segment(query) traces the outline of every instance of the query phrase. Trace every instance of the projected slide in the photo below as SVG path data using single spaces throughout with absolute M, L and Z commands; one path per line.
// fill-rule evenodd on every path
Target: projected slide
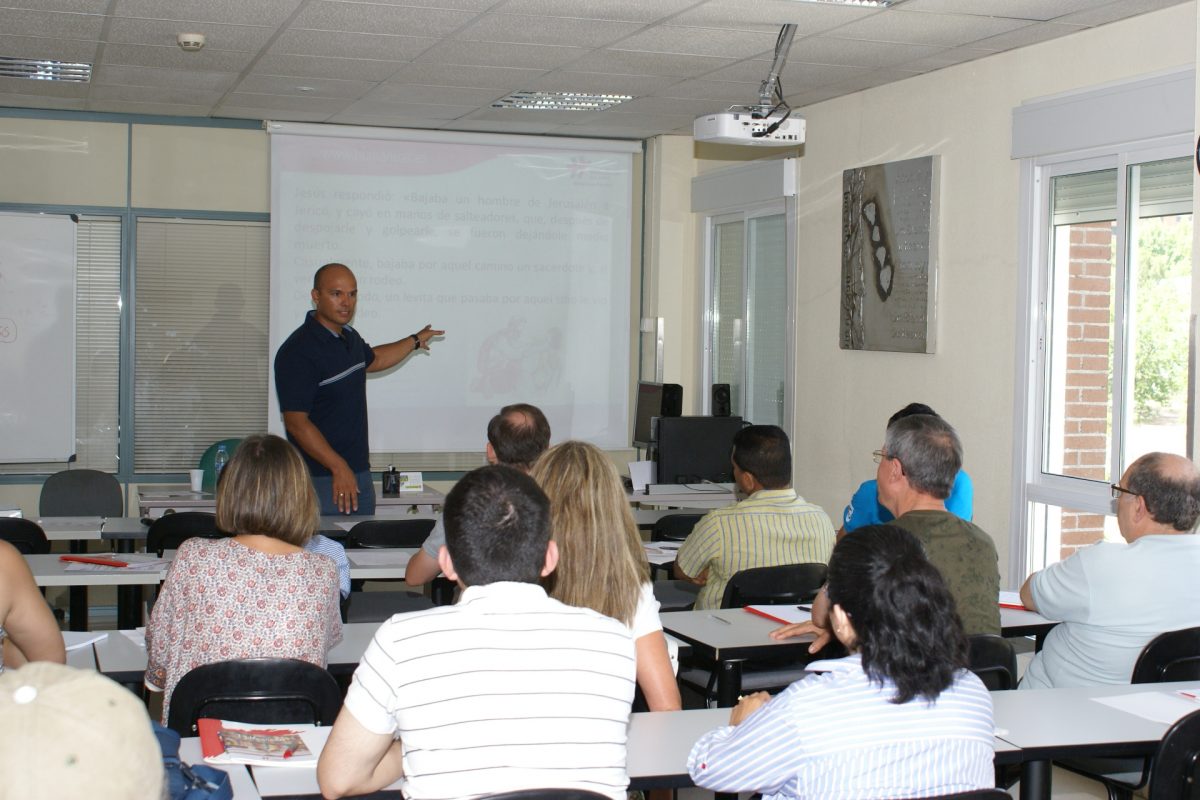
M 482 451 L 486 422 L 502 404 L 530 401 L 546 410 L 558 441 L 571 436 L 613 448 L 628 446 L 627 410 L 630 320 L 631 157 L 627 143 L 596 143 L 596 149 L 552 149 L 539 137 L 492 137 L 491 141 L 436 132 L 439 142 L 272 134 L 272 354 L 311 308 L 312 273 L 322 264 L 340 260 L 355 272 L 360 292 L 354 326 L 371 345 L 405 337 L 428 323 L 448 334 L 392 370 L 372 374 L 368 383 L 372 451 Z M 277 401 L 272 395 L 271 429 L 281 431 Z

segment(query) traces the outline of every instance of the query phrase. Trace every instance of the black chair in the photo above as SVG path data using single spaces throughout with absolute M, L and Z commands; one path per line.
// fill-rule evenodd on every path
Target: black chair
M 925 798 L 921 798 L 918 800 L 1012 800 L 1011 795 L 1003 789 L 995 788 L 989 789 L 981 789 L 958 793 L 932 796 Z
M 1159 634 L 1144 647 L 1135 664 L 1130 683 L 1137 684 L 1200 679 L 1200 626 Z M 1134 792 L 1146 787 L 1155 766 L 1154 757 L 1142 759 L 1073 759 L 1053 762 L 1058 766 L 1100 782 L 1106 787 L 1110 800 L 1130 800 Z
M 704 515 L 691 513 L 682 513 L 680 514 L 671 514 L 661 517 L 654 523 L 651 533 L 651 541 L 670 541 L 683 542 L 691 532 L 695 525 Z
M 167 726 L 184 736 L 197 736 L 196 722 L 203 717 L 250 723 L 309 723 L 319 725 L 332 725 L 341 707 L 342 695 L 334 677 L 324 669 L 306 661 L 278 658 L 253 658 L 218 662 L 198 667 L 185 674 L 177 684 L 171 699 Z
M 1007 639 L 995 634 L 979 634 L 968 637 L 969 649 L 969 669 L 978 676 L 989 691 L 1016 689 L 1018 672 L 1015 652 L 1012 645 Z
M 431 519 L 398 519 L 396 520 L 372 520 L 360 522 L 354 525 L 347 534 L 346 549 L 395 548 L 416 548 L 422 546 L 436 523 Z
M 353 526 L 347 534 L 346 549 L 416 548 L 421 546 L 436 523 L 430 519 L 398 519 L 394 520 L 372 520 L 360 522 Z M 344 617 L 347 622 L 382 622 L 390 618 L 393 614 L 431 608 L 434 604 L 432 600 L 419 592 L 407 591 L 364 591 L 365 580 L 353 580 L 351 594 L 346 603 Z
M 671 572 L 674 561 L 663 564 L 651 564 L 651 580 L 660 569 L 667 577 L 667 581 L 658 581 L 654 583 L 655 594 L 660 603 L 660 611 L 668 611 L 691 610 L 700 588 L 685 581 L 671 580 Z M 651 541 L 681 542 L 685 540 L 696 524 L 704 515 L 700 513 L 667 514 L 655 521 L 651 530 Z
M 48 477 L 42 487 L 39 500 L 39 515 L 44 516 L 124 516 L 125 503 L 120 484 L 113 475 L 90 469 L 63 470 Z
M 755 568 L 740 571 L 731 577 L 723 595 L 721 608 L 740 608 L 747 605 L 808 603 L 814 598 L 826 581 L 827 565 L 820 562 Z M 783 660 L 776 659 L 747 661 L 743 666 L 742 679 L 742 691 L 779 690 L 804 677 L 803 661 L 790 658 Z M 707 702 L 716 701 L 716 675 L 711 664 L 694 664 L 680 667 L 679 681 L 702 692 Z
M 485 795 L 478 800 L 606 800 L 607 796 L 599 793 L 580 789 L 544 788 L 542 789 L 528 789 Z
M 216 523 L 215 515 L 208 512 L 194 512 L 190 511 L 165 514 L 152 522 L 147 533 L 146 550 L 161 556 L 164 550 L 176 549 L 189 538 L 198 537 L 214 539 L 223 538 L 230 535 L 219 530 Z
M 18 518 L 0 517 L 0 539 L 9 542 L 23 555 L 44 554 L 48 553 L 50 549 L 50 544 L 42 528 L 36 523 L 30 520 Z
M 1179 720 L 1167 731 L 1156 752 L 1149 780 L 1148 800 L 1200 800 L 1200 711 L 1196 711 Z

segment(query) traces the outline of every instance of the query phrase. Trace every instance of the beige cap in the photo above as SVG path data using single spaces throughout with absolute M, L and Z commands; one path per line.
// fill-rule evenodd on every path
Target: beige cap
M 98 800 L 161 800 L 164 775 L 162 756 L 145 707 L 133 693 L 94 671 L 80 670 L 53 663 L 37 662 L 0 674 L 0 797 L 4 800 L 40 800 L 44 798 L 94 798 Z

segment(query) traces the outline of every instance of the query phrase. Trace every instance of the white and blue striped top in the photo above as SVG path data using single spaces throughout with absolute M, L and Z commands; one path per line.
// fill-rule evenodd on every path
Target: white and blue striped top
M 902 705 L 890 703 L 896 688 L 888 681 L 882 687 L 866 678 L 858 655 L 810 664 L 809 671 L 825 671 L 797 682 L 737 726 L 717 728 L 701 737 L 689 754 L 688 769 L 697 786 L 721 792 L 760 791 L 765 800 L 811 798 L 831 800 L 858 798 L 914 798 L 961 792 L 994 786 L 994 733 L 991 698 L 978 677 L 962 669 L 954 681 L 933 703 L 917 698 Z

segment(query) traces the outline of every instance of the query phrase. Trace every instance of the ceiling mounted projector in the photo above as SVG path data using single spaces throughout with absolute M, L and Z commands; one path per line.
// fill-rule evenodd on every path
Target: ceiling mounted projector
M 758 105 L 733 106 L 725 111 L 700 116 L 694 121 L 693 136 L 695 141 L 724 144 L 760 146 L 798 146 L 805 142 L 806 121 L 801 117 L 793 117 L 791 109 L 784 98 L 780 78 L 796 29 L 796 24 L 783 25 L 777 40 L 774 59 L 769 74 L 760 87 Z
M 756 107 L 736 107 L 728 111 L 704 115 L 694 121 L 694 139 L 699 142 L 757 146 L 798 146 L 805 142 L 806 123 L 804 118 L 777 112 L 764 117 Z

